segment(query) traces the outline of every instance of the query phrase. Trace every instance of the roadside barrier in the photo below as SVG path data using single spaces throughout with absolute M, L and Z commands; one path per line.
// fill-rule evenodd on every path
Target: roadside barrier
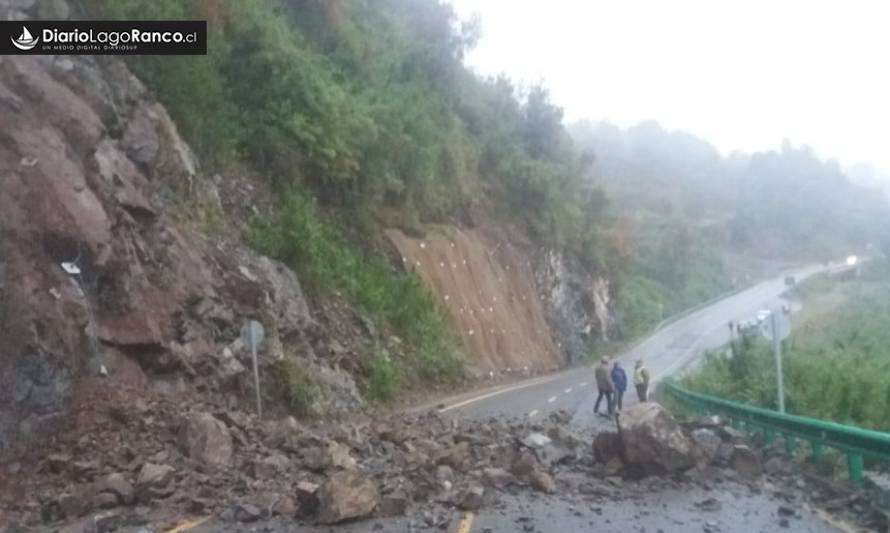
M 810 462 L 820 462 L 826 446 L 846 453 L 850 481 L 859 485 L 863 479 L 863 457 L 890 462 L 890 434 L 797 415 L 784 414 L 686 390 L 670 382 L 664 382 L 663 387 L 666 394 L 691 410 L 706 414 L 719 414 L 729 418 L 731 425 L 736 428 L 762 432 L 767 443 L 774 441 L 776 434 L 783 435 L 786 449 L 790 453 L 796 449 L 798 439 L 807 441 L 811 448 Z

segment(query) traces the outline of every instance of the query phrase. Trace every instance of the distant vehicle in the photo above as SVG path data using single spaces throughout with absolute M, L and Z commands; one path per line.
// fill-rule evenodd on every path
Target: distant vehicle
M 771 311 L 769 310 L 760 310 L 757 314 L 757 323 L 760 324 L 764 322 L 771 315 Z

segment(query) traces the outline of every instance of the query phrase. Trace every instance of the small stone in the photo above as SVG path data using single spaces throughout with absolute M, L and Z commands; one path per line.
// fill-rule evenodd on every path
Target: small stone
M 792 508 L 787 506 L 781 505 L 780 504 L 777 511 L 780 516 L 792 516 L 795 514 L 795 510 Z
M 118 504 L 118 496 L 110 492 L 101 492 L 95 495 L 94 495 L 92 504 L 94 508 L 103 509 L 108 509 L 116 507 Z
M 552 477 L 547 472 L 535 470 L 530 474 L 529 479 L 530 483 L 534 489 L 544 493 L 551 494 L 556 491 L 556 484 Z
M 516 482 L 515 476 L 509 472 L 501 468 L 485 468 L 483 471 L 483 480 L 484 484 L 490 487 L 498 489 L 502 489 Z
M 403 491 L 397 491 L 383 497 L 380 502 L 378 509 L 381 516 L 389 517 L 405 515 L 408 503 L 408 497 Z
M 734 445 L 731 461 L 732 467 L 741 475 L 749 479 L 754 479 L 758 477 L 762 474 L 763 470 L 759 457 L 746 445 Z
M 119 512 L 115 511 L 104 511 L 92 516 L 92 520 L 95 526 L 97 533 L 103 533 L 118 530 L 123 524 L 123 518 Z
M 115 495 L 119 503 L 126 504 L 132 503 L 134 499 L 134 491 L 133 487 L 127 479 L 120 473 L 114 473 L 108 475 L 94 483 L 94 489 L 96 493 L 111 493 Z
M 475 485 L 470 487 L 465 491 L 460 500 L 459 507 L 465 511 L 477 511 L 482 507 L 484 494 L 484 488 L 481 486 Z
M 254 522 L 262 518 L 263 513 L 257 506 L 247 503 L 249 504 L 243 504 L 237 505 L 234 511 L 234 516 L 235 520 L 245 523 Z
M 284 494 L 276 501 L 272 508 L 272 511 L 274 515 L 286 517 L 292 517 L 296 515 L 298 509 L 297 504 L 293 498 Z

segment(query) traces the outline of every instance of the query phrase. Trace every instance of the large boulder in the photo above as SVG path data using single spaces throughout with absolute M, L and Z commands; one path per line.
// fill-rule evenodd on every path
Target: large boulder
M 225 466 L 230 464 L 233 452 L 232 437 L 226 425 L 221 421 L 208 413 L 196 413 L 187 417 L 185 421 L 180 428 L 179 435 L 179 444 L 183 452 L 191 458 L 212 466 Z
M 620 420 L 622 430 L 620 443 L 624 446 L 622 459 L 629 470 L 643 475 L 672 473 L 686 470 L 696 465 L 698 457 L 695 444 L 685 433 L 669 412 L 657 403 L 647 402 L 630 407 L 622 412 Z
M 331 475 L 318 491 L 319 509 L 319 521 L 324 524 L 333 524 L 352 519 L 364 517 L 373 513 L 378 504 L 379 494 L 376 486 L 370 478 L 355 470 L 344 470 Z

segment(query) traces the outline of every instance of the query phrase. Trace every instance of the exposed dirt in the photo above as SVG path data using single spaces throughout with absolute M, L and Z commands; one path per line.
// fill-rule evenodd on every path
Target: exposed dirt
M 446 228 L 433 231 L 422 238 L 411 238 L 397 229 L 386 232 L 401 254 L 406 270 L 417 272 L 446 311 L 450 323 L 460 335 L 467 353 L 479 369 L 499 371 L 557 369 L 563 362 L 552 338 L 535 285 L 531 261 L 508 242 L 495 240 L 476 230 Z

